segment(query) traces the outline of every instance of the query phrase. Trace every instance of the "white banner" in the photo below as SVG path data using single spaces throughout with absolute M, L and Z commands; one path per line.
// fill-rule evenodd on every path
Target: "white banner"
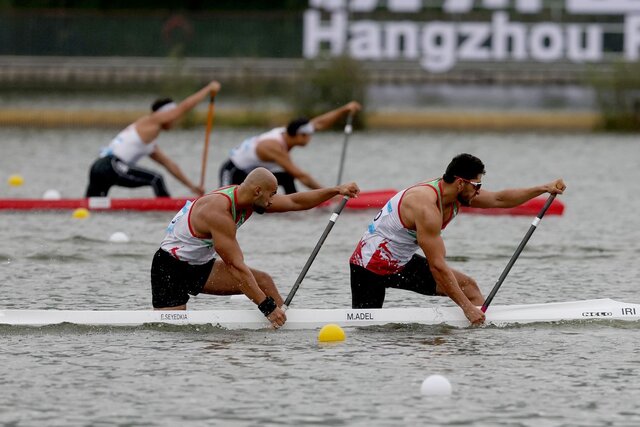
M 443 0 L 442 11 L 453 16 L 451 21 L 415 21 L 406 19 L 407 14 L 424 12 L 422 0 L 310 0 L 310 8 L 304 14 L 303 56 L 313 58 L 326 53 L 335 56 L 346 54 L 361 60 L 417 60 L 425 70 L 436 73 L 449 71 L 460 61 L 478 61 L 501 62 L 533 61 L 548 63 L 567 61 L 578 63 L 597 63 L 603 61 L 606 32 L 617 26 L 622 37 L 618 53 L 623 60 L 636 61 L 640 58 L 640 0 L 564 0 L 565 22 L 535 21 L 534 16 L 544 11 L 542 0 Z M 403 14 L 401 20 L 374 21 L 366 14 L 385 8 L 390 12 Z M 471 22 L 459 18 L 477 9 L 493 10 L 489 21 Z M 620 15 L 620 24 L 598 23 L 598 16 Z M 520 15 L 529 15 L 525 23 L 512 18 L 513 13 Z M 579 16 L 575 23 L 570 22 L 571 15 Z M 584 15 L 595 17 L 585 22 Z

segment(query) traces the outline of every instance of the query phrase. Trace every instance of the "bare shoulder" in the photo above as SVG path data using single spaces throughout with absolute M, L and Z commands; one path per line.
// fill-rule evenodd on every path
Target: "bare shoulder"
M 142 140 L 148 143 L 154 140 L 160 130 L 161 123 L 156 116 L 156 113 L 152 114 L 148 114 L 137 119 L 134 123 L 135 128 Z
M 400 212 L 403 222 L 410 228 L 414 228 L 417 221 L 424 221 L 425 218 L 429 218 L 432 213 L 438 213 L 437 200 L 437 195 L 433 190 L 424 186 L 415 186 L 406 191 L 402 198 L 400 206 Z
M 215 225 L 225 226 L 229 222 L 233 225 L 233 219 L 229 209 L 230 205 L 229 199 L 221 194 L 209 194 L 199 198 L 195 201 L 191 211 L 191 224 L 195 231 L 201 234 L 208 234 Z
M 416 208 L 424 207 L 430 205 L 437 207 L 437 195 L 435 191 L 431 188 L 422 185 L 418 185 L 408 189 L 405 193 L 402 200 L 402 204 Z
M 198 198 L 194 203 L 192 214 L 196 214 L 214 215 L 227 213 L 227 214 L 231 215 L 229 209 L 231 201 L 226 195 L 219 193 L 210 193 Z
M 268 139 L 264 139 L 259 142 L 257 148 L 259 149 L 271 151 L 278 151 L 280 152 L 285 151 L 283 145 L 278 139 L 274 138 L 266 138 Z
M 278 163 L 285 162 L 289 160 L 289 153 L 281 143 L 276 139 L 265 139 L 258 144 L 256 148 L 257 153 L 259 158 L 264 161 L 270 161 Z

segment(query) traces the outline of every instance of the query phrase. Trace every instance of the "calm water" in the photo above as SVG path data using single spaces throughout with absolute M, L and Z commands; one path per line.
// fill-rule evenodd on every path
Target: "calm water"
M 377 425 L 571 426 L 640 425 L 640 355 L 637 324 L 565 323 L 506 328 L 388 327 L 347 330 L 347 341 L 331 346 L 318 345 L 315 331 L 225 331 L 210 327 L 89 328 L 68 325 L 42 328 L 0 327 L 0 426 L 269 425 Z M 392 133 L 355 132 L 350 141 L 345 178 L 357 180 L 362 189 L 399 188 L 440 174 L 454 155 L 467 150 L 483 159 L 488 172 L 484 180 L 488 189 L 544 183 L 562 175 L 568 184 L 565 216 L 545 218 L 494 300 L 494 304 L 532 303 L 606 297 L 638 303 L 640 242 L 639 145 L 637 136 L 533 134 Z M 0 308 L 114 309 L 149 309 L 149 262 L 173 213 L 94 213 L 84 221 L 65 213 L 1 213 L 0 256 Z M 0 197 L 39 197 L 53 187 L 69 198 L 83 195 L 88 168 L 98 150 L 118 130 L 0 130 Z M 256 216 L 238 232 L 249 265 L 272 273 L 283 294 L 287 294 L 327 223 L 331 211 L 317 210 L 303 213 Z M 450 265 L 474 276 L 487 294 L 532 222 L 530 217 L 459 216 L 444 234 Z M 350 303 L 347 260 L 373 212 L 345 212 L 339 219 L 293 301 L 296 307 L 344 307 Z M 342 139 L 341 133 L 318 134 L 308 148 L 293 151 L 294 158 L 323 182 L 331 185 L 336 179 Z M 159 143 L 195 180 L 199 176 L 203 130 L 167 132 Z M 207 174 L 210 188 L 217 186 L 217 168 L 228 150 L 252 132 L 214 129 Z M 449 300 L 390 291 L 386 303 L 388 307 L 450 305 Z M 420 384 L 430 374 L 446 375 L 453 387 L 452 397 L 421 397 Z M 203 296 L 191 299 L 190 309 L 247 306 L 223 297 Z M 18 172 L 26 179 L 23 187 L 8 188 L 5 177 Z M 132 238 L 128 244 L 109 243 L 108 237 L 118 230 Z M 113 196 L 149 196 L 150 190 L 115 190 Z M 175 196 L 187 194 L 179 183 L 168 177 L 168 186 Z

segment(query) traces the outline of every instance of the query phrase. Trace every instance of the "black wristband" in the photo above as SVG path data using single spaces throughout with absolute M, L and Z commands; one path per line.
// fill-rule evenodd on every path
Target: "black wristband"
M 265 300 L 258 305 L 258 309 L 263 313 L 265 317 L 269 316 L 277 307 L 277 305 L 272 297 L 268 296 Z

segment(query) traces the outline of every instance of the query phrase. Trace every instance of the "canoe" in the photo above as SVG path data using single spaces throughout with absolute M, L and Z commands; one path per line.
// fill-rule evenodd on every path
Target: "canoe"
M 264 329 L 270 327 L 263 315 L 255 308 L 249 309 L 232 309 L 175 311 L 132 310 L 128 311 L 108 310 L 0 310 L 0 325 L 44 326 L 65 323 L 84 325 L 124 326 L 135 326 L 147 324 L 200 325 L 204 324 L 217 326 L 227 329 Z M 286 311 L 288 320 L 282 329 L 317 329 L 327 324 L 336 324 L 344 328 L 398 324 L 447 325 L 455 327 L 468 327 L 469 323 L 459 307 L 452 306 L 445 307 L 362 309 L 309 309 L 291 308 Z M 541 323 L 568 321 L 640 321 L 640 304 L 620 302 L 610 299 L 593 299 L 589 300 L 518 305 L 491 306 L 486 314 L 487 325 L 504 326 L 518 324 Z
M 56 200 L 34 199 L 0 199 L 0 210 L 27 211 L 41 211 L 72 210 L 83 208 L 95 211 L 170 211 L 177 212 L 187 201 L 193 198 L 120 198 L 98 197 L 96 198 L 61 199 Z M 373 209 L 380 209 L 397 191 L 393 189 L 383 189 L 385 190 L 368 191 L 362 192 L 358 197 L 347 202 L 346 208 L 354 210 Z M 544 204 L 546 198 L 540 197 L 531 200 L 517 207 L 508 209 L 491 209 L 463 208 L 461 212 L 473 214 L 498 215 L 536 215 Z M 545 215 L 562 215 L 564 211 L 564 205 L 556 198 Z M 328 202 L 319 206 L 328 206 L 332 203 Z

